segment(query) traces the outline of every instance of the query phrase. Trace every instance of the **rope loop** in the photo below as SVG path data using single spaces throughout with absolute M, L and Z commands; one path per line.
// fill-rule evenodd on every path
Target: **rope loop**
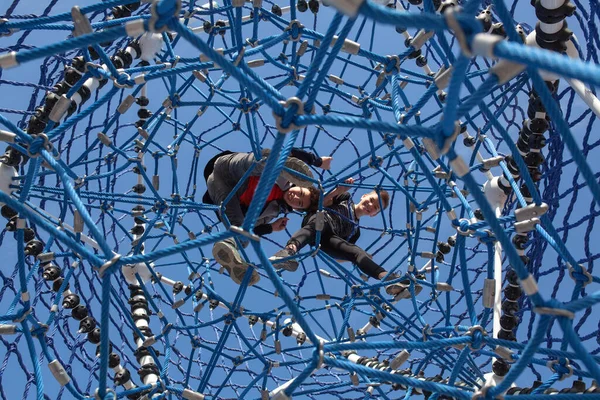
M 304 27 L 304 25 L 298 20 L 296 19 L 291 21 L 287 27 L 285 28 L 284 32 L 290 32 L 290 36 L 289 39 L 293 42 L 297 42 L 301 40 L 302 35 L 302 31 Z
M 465 336 L 471 336 L 472 340 L 470 344 L 469 343 L 469 348 L 473 351 L 477 351 L 481 349 L 485 344 L 483 339 L 487 336 L 487 333 L 483 327 L 479 325 L 475 325 L 471 327 L 465 334 Z
M 592 274 L 588 272 L 586 268 L 583 265 L 579 264 L 579 268 L 581 269 L 581 272 L 576 271 L 571 265 L 567 263 L 569 271 L 569 275 L 574 281 L 582 283 L 582 288 L 593 282 L 593 278 Z
M 547 366 L 551 371 L 560 375 L 559 380 L 561 381 L 572 376 L 573 374 L 573 369 L 568 359 L 562 358 L 558 360 L 548 361 Z
M 115 87 L 120 88 L 133 88 L 133 86 L 130 82 L 130 75 L 124 72 L 122 72 L 116 77 L 112 76 L 113 83 Z
M 45 133 L 41 133 L 34 136 L 34 140 L 31 142 L 27 148 L 27 155 L 31 158 L 37 158 L 40 154 L 41 150 L 45 150 L 52 154 L 53 150 L 53 146 L 48 137 Z
M 387 76 L 391 75 L 396 74 L 400 72 L 400 58 L 396 55 L 390 55 L 386 56 L 386 62 L 383 71 Z
M 273 112 L 273 116 L 275 120 L 276 126 L 279 133 L 285 134 L 290 132 L 301 128 L 301 126 L 296 125 L 295 121 L 297 116 L 304 114 L 304 105 L 302 101 L 297 97 L 291 97 L 286 102 L 282 101 L 278 102 L 286 109 L 285 115 L 281 116 Z M 285 124 L 284 118 L 290 120 L 289 124 Z
M 469 229 L 470 223 L 470 222 L 467 218 L 463 218 L 459 220 L 459 225 L 455 227 L 456 230 L 460 235 L 465 236 L 470 236 L 473 232 L 473 231 Z
M 8 37 L 15 33 L 17 30 L 18 29 L 11 28 L 9 29 L 1 27 L 8 22 L 9 22 L 8 19 L 4 18 L 0 18 L 0 37 Z
M 158 10 L 158 5 L 160 2 L 160 0 L 154 0 L 150 8 L 151 17 L 148 21 L 148 29 L 150 32 L 161 33 L 166 31 L 168 26 L 168 22 L 173 19 L 178 17 L 182 7 L 182 3 L 181 0 L 175 0 L 175 8 L 174 12 L 170 16 L 169 14 L 165 15 L 160 14 Z

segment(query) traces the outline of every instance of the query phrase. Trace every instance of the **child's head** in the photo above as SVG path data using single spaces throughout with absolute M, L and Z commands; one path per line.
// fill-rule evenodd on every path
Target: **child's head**
M 284 192 L 283 200 L 292 208 L 298 210 L 308 210 L 312 211 L 316 210 L 318 206 L 319 196 L 319 192 L 316 188 L 312 187 L 305 188 L 294 186 Z
M 367 215 L 372 217 L 377 215 L 381 210 L 380 199 L 384 210 L 388 207 L 390 198 L 389 193 L 382 189 L 379 192 L 379 196 L 377 191 L 372 191 L 361 196 L 361 200 L 356 206 L 355 210 L 359 213 L 360 216 L 365 216 Z

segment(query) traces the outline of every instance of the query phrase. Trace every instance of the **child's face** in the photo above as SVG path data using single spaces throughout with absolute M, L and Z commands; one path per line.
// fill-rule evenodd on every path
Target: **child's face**
M 288 205 L 294 209 L 302 210 L 307 209 L 310 205 L 310 193 L 309 189 L 294 186 L 288 190 L 284 193 L 284 200 Z
M 356 207 L 360 209 L 364 215 L 369 215 L 367 216 L 373 217 L 377 215 L 380 211 L 380 207 L 379 196 L 375 193 L 367 193 L 361 197 L 361 200 Z

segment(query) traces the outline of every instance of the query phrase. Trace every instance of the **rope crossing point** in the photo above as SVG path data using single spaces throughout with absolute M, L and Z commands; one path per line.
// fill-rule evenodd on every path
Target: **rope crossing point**
M 153 399 L 348 399 L 418 397 L 433 399 L 598 397 L 600 376 L 597 257 L 599 183 L 597 123 L 600 107 L 594 92 L 598 81 L 598 1 L 565 1 L 551 9 L 541 0 L 532 4 L 448 0 L 372 1 L 319 0 L 194 2 L 113 0 L 91 4 L 71 4 L 68 12 L 55 1 L 41 8 L 16 1 L 0 12 L 0 138 L 6 150 L 0 158 L 0 212 L 7 225 L 0 235 L 0 360 L 0 398 Z M 389 192 L 389 207 L 371 218 L 361 218 L 358 246 L 390 274 L 391 281 L 370 280 L 353 262 L 342 262 L 314 243 L 289 257 L 300 263 L 296 271 L 280 269 L 269 260 L 301 225 L 305 212 L 286 209 L 286 229 L 261 237 L 258 229 L 271 188 L 285 176 L 303 178 L 287 161 L 296 148 L 332 163 L 303 177 L 317 189 L 316 241 L 321 240 L 328 209 L 323 200 L 336 189 L 349 193 L 357 205 L 363 194 Z M 232 191 L 220 205 L 206 201 L 205 166 L 225 151 L 250 153 L 257 161 L 234 186 L 241 189 L 257 167 L 263 169 L 240 226 L 230 224 L 225 209 L 236 199 Z M 215 262 L 211 250 L 214 242 L 237 241 L 248 272 L 228 270 Z M 390 283 L 402 288 L 398 295 L 385 292 Z

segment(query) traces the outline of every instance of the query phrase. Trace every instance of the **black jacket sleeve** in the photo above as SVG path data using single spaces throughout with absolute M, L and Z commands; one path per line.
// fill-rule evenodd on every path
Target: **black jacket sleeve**
M 268 223 L 266 224 L 259 225 L 254 228 L 254 233 L 259 236 L 270 234 L 273 232 L 273 228 L 272 228 L 271 224 Z
M 314 153 L 297 148 L 293 148 L 291 152 L 292 156 L 301 160 L 311 166 L 319 167 L 322 165 L 322 161 L 320 157 L 317 157 Z
M 347 201 L 351 199 L 351 194 L 346 192 L 336 196 L 332 199 L 332 203 L 335 204 L 339 204 L 344 201 Z

